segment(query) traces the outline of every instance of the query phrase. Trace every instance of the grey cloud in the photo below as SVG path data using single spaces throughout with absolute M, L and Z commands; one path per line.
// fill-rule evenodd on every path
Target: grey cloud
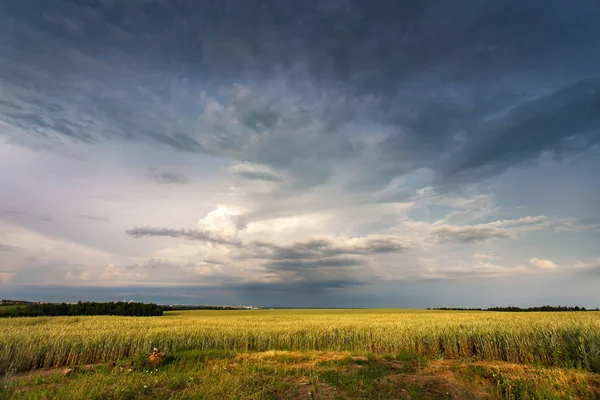
M 197 152 L 208 152 L 198 141 L 186 133 L 178 132 L 174 132 L 171 134 L 164 133 L 151 130 L 146 130 L 144 134 L 160 143 L 161 143 L 179 150 L 196 153 Z
M 180 230 L 161 228 L 141 228 L 135 227 L 125 232 L 135 237 L 152 236 L 170 237 L 218 243 L 233 246 L 232 261 L 247 261 L 255 260 L 277 276 L 283 283 L 291 280 L 307 285 L 315 283 L 316 287 L 329 287 L 326 282 L 369 282 L 375 279 L 375 274 L 366 264 L 362 257 L 377 254 L 407 251 L 413 244 L 404 238 L 391 236 L 381 236 L 365 237 L 335 241 L 331 238 L 316 239 L 302 242 L 298 242 L 288 246 L 282 246 L 271 243 L 257 241 L 246 243 L 214 237 L 207 232 L 185 229 Z
M 258 242 L 253 242 L 241 247 L 239 254 L 234 254 L 234 259 L 242 260 L 253 259 L 258 260 L 270 271 L 275 274 L 284 282 L 294 278 L 296 283 L 301 283 L 309 286 L 314 284 L 313 290 L 320 290 L 324 287 L 335 288 L 334 282 L 344 282 L 343 287 L 350 282 L 354 284 L 372 282 L 377 276 L 366 263 L 364 257 L 378 253 L 401 252 L 410 248 L 410 244 L 406 243 L 402 238 L 389 237 L 377 238 L 364 237 L 336 242 L 329 238 L 316 239 L 302 242 L 297 242 L 287 246 L 281 246 L 270 243 Z M 293 278 L 287 275 L 293 273 Z
M 239 177 L 249 180 L 255 180 L 270 181 L 277 182 L 281 181 L 281 178 L 273 174 L 268 172 L 254 171 L 245 171 L 233 171 L 232 174 Z
M 4 100 L 0 99 L 0 107 L 7 108 L 18 111 L 23 109 L 20 105 L 16 103 L 9 100 Z
M 197 261 L 173 261 L 166 259 L 151 258 L 135 265 L 139 268 L 150 268 L 154 269 L 163 268 L 193 268 L 201 266 L 208 266 L 210 267 L 221 264 L 224 260 L 204 259 Z M 213 269 L 214 275 L 203 275 L 203 279 L 219 279 L 222 281 L 234 281 L 238 278 L 230 277 L 216 270 Z
M 216 237 L 206 232 L 190 229 L 174 229 L 164 228 L 142 227 L 134 227 L 134 228 L 126 230 L 126 234 L 139 238 L 145 236 L 149 237 L 156 236 L 163 237 L 182 238 L 192 240 L 211 242 L 222 244 L 236 244 L 238 242 Z
M 104 216 L 86 215 L 77 215 L 77 218 L 80 219 L 98 222 L 107 223 L 107 224 L 110 223 L 110 218 Z
M 353 83 L 360 89 L 389 91 L 389 82 L 416 70 L 442 64 L 457 69 L 455 61 L 462 61 L 466 70 L 463 74 L 513 63 L 526 64 L 532 55 L 542 54 L 555 42 L 581 37 L 589 33 L 595 10 L 583 5 L 569 7 L 562 5 L 563 10 L 580 17 L 578 26 L 573 26 L 569 19 L 553 16 L 550 5 L 535 10 L 515 1 L 503 5 L 487 4 L 466 1 L 449 6 L 444 2 L 416 2 L 403 5 L 393 1 L 380 1 L 376 6 L 359 1 L 256 2 L 232 1 L 225 5 L 207 2 L 187 4 L 158 0 L 144 2 L 144 12 L 131 17 L 132 9 L 118 2 L 97 4 L 94 8 L 81 5 L 77 2 L 64 2 L 57 8 L 40 1 L 30 1 L 24 6 L 3 5 L 8 22 L 16 20 L 26 25 L 8 24 L 8 28 L 17 28 L 13 35 L 29 46 L 39 37 L 48 37 L 59 43 L 67 41 L 73 50 L 84 51 L 87 44 L 91 54 L 107 51 L 114 56 L 135 58 L 140 66 L 164 69 L 171 63 L 178 63 L 183 68 L 202 67 L 212 74 L 219 72 L 226 76 L 236 72 L 272 74 L 279 68 L 290 67 L 296 59 L 305 66 L 317 82 L 327 82 L 331 79 Z M 504 18 L 511 17 L 511 31 L 499 31 L 496 26 Z M 573 28 L 568 35 L 558 35 L 549 29 Z M 76 30 L 68 29 L 62 21 L 72 21 L 82 28 Z M 177 43 L 170 40 L 175 37 L 182 38 Z M 50 14 L 61 18 L 47 19 Z M 559 1 L 553 7 L 562 7 Z
M 245 247 L 253 251 L 249 254 L 243 253 L 239 256 L 241 259 L 248 258 L 258 258 L 272 260 L 303 260 L 326 259 L 330 257 L 349 255 L 369 255 L 378 253 L 401 252 L 408 250 L 412 247 L 412 243 L 404 238 L 391 236 L 367 236 L 342 241 L 338 243 L 329 238 L 323 239 L 317 239 L 301 242 L 297 242 L 291 245 L 283 246 L 262 242 L 254 242 L 250 243 Z
M 0 210 L 0 214 L 9 215 L 29 215 L 30 213 L 25 211 L 17 210 L 13 210 L 7 209 L 9 210 Z
M 277 271 L 297 271 L 306 269 L 310 269 L 326 267 L 343 267 L 363 265 L 364 262 L 360 259 L 344 257 L 337 257 L 335 258 L 324 258 L 316 260 L 311 259 L 307 260 L 285 260 L 271 261 L 266 264 L 269 269 Z
M 600 277 L 600 266 L 598 266 L 589 269 L 585 271 L 585 275 L 586 274 L 593 276 Z
M 542 215 L 537 217 L 528 217 L 512 220 L 505 220 L 497 221 L 485 224 L 476 225 L 456 226 L 448 225 L 434 226 L 431 232 L 432 236 L 443 243 L 447 242 L 470 243 L 492 239 L 514 238 L 521 233 L 545 228 L 550 226 L 554 223 Z
M 48 132 L 54 132 L 72 139 L 88 142 L 92 142 L 94 138 L 86 132 L 85 126 L 76 123 L 68 120 L 62 117 L 55 117 L 54 115 L 46 113 L 41 114 L 32 110 L 31 112 L 3 112 L 3 119 L 10 124 L 27 130 L 31 130 L 43 136 L 48 136 Z
M 545 151 L 553 151 L 559 154 L 584 150 L 600 141 L 600 81 L 586 81 L 567 86 L 548 96 L 527 102 L 510 111 L 506 117 L 500 121 L 494 121 L 493 125 L 489 123 L 481 127 L 479 132 L 467 141 L 463 150 L 459 152 L 445 175 L 467 173 L 479 170 L 483 173 L 497 173 L 518 162 L 536 157 Z
M 161 184 L 185 184 L 189 182 L 188 177 L 183 174 L 175 172 L 161 171 L 155 168 L 149 168 L 153 179 L 157 182 Z
M 508 166 L 535 158 L 545 150 L 567 155 L 598 142 L 597 91 L 597 82 L 570 84 L 598 73 L 600 58 L 594 50 L 600 40 L 599 9 L 583 1 L 571 6 L 557 0 L 538 7 L 528 2 L 511 1 L 500 4 L 467 1 L 451 4 L 442 1 L 405 3 L 384 0 L 373 5 L 362 1 L 244 2 L 183 4 L 162 0 L 144 1 L 144 13 L 134 13 L 128 3 L 97 3 L 93 8 L 71 0 L 57 6 L 32 0 L 19 7 L 3 3 L 0 33 L 4 62 L 0 70 L 0 84 L 9 97 L 0 106 L 1 119 L 32 134 L 92 142 L 112 138 L 154 141 L 183 151 L 202 152 L 287 169 L 299 187 L 321 185 L 331 178 L 334 161 L 362 155 L 363 144 L 343 131 L 348 123 L 373 123 L 391 132 L 372 159 L 362 159 L 367 182 L 373 187 L 384 185 L 394 177 L 425 166 L 437 172 L 441 182 L 459 177 L 475 180 L 504 171 Z M 207 115 L 197 96 L 205 88 L 234 87 L 223 102 L 236 124 L 217 118 L 198 129 L 197 122 Z M 560 65 L 561 79 L 548 88 L 528 78 L 556 72 Z M 272 176 L 254 173 L 240 173 L 246 179 L 274 180 Z M 522 103 L 542 90 L 556 92 L 548 97 Z M 250 82 L 251 94 L 235 82 Z M 511 109 L 506 115 L 493 121 L 485 119 Z M 509 30 L 502 21 L 511 20 Z
M 11 252 L 23 250 L 21 247 L 16 246 L 4 245 L 0 243 L 0 251 Z
M 251 259 L 286 260 L 317 259 L 326 259 L 330 257 L 349 255 L 366 255 L 379 253 L 402 252 L 413 247 L 413 243 L 406 238 L 389 235 L 375 235 L 342 240 L 338 243 L 331 238 L 315 239 L 302 242 L 297 242 L 291 245 L 285 246 L 265 242 L 255 241 L 243 244 L 236 240 L 230 240 L 219 238 L 204 231 L 189 229 L 179 229 L 144 227 L 135 227 L 124 232 L 137 238 L 147 236 L 161 236 L 203 241 L 211 241 L 226 244 L 234 245 L 242 251 L 235 257 L 240 260 Z
M 600 259 L 598 259 L 593 262 L 587 263 L 581 263 L 575 271 L 576 274 L 585 275 L 586 275 L 590 277 L 600 277 Z
M 511 236 L 509 232 L 494 227 L 478 226 L 467 226 L 463 227 L 444 227 L 435 229 L 433 233 L 441 242 L 460 242 L 465 243 L 481 241 L 497 238 L 508 238 Z
M 0 210 L 0 220 L 1 216 L 5 216 L 7 219 L 12 220 L 18 221 L 35 219 L 44 222 L 52 222 L 53 220 L 51 215 L 42 213 L 36 213 L 27 211 L 8 209 L 4 210 Z
M 320 293 L 325 291 L 350 288 L 363 286 L 371 283 L 360 280 L 349 278 L 344 279 L 334 279 L 311 281 L 298 282 L 280 283 L 250 283 L 230 285 L 225 285 L 223 289 L 245 292 L 275 292 L 284 294 L 297 293 Z
M 600 231 L 600 217 L 584 217 L 586 218 L 572 219 L 568 219 L 563 221 L 559 224 L 557 224 L 556 229 L 558 231 L 569 231 L 573 232 L 584 231 Z

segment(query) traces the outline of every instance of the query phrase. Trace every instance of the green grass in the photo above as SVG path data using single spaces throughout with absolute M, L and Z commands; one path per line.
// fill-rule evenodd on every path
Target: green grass
M 404 353 L 381 356 L 343 352 L 282 351 L 256 352 L 240 352 L 228 350 L 191 350 L 168 354 L 164 364 L 156 368 L 139 365 L 130 372 L 114 369 L 111 363 L 75 368 L 72 373 L 62 377 L 60 368 L 52 372 L 38 371 L 28 375 L 5 379 L 0 387 L 0 399 L 253 399 L 296 399 L 315 398 L 338 399 L 490 399 L 597 399 L 600 394 L 600 375 L 578 370 L 547 368 L 501 363 L 454 361 L 430 359 L 424 360 L 421 356 Z M 120 364 L 131 361 L 125 358 Z

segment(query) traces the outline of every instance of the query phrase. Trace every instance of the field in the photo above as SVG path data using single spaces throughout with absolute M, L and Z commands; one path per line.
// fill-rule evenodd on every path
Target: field
M 0 319 L 0 373 L 3 377 L 0 398 L 225 398 L 404 398 L 600 398 L 600 312 L 520 313 L 402 310 L 254 310 L 250 311 L 193 311 L 171 312 L 162 317 L 51 317 Z M 154 347 L 167 353 L 164 364 L 155 369 L 147 365 L 144 358 Z M 72 370 L 64 376 L 60 374 L 68 365 Z M 134 359 L 134 368 L 127 364 Z

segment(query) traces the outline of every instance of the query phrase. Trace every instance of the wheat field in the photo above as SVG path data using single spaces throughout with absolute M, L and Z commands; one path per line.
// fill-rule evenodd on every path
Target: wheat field
M 404 310 L 254 310 L 250 311 L 191 311 L 169 312 L 161 317 L 111 317 L 107 316 L 10 318 L 0 320 L 0 375 L 42 368 L 113 361 L 146 353 L 155 348 L 168 352 L 195 349 L 217 349 L 247 351 L 298 350 L 352 351 L 379 355 L 407 353 L 451 359 L 497 361 L 577 368 L 600 373 L 600 312 L 521 313 Z

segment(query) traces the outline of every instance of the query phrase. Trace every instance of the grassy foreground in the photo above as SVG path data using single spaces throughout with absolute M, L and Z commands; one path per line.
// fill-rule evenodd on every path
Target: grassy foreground
M 245 353 L 225 350 L 192 350 L 169 354 L 165 364 L 153 369 L 140 363 L 135 369 L 113 367 L 110 363 L 69 368 L 66 375 L 63 369 L 43 370 L 6 379 L 0 390 L 0 399 L 308 399 L 479 399 L 597 399 L 600 395 L 600 375 L 578 370 L 562 369 L 497 362 L 463 362 L 455 360 L 428 359 L 406 354 L 392 356 L 354 355 L 348 352 L 274 351 Z
M 600 398 L 600 312 L 518 313 L 395 310 L 261 310 L 257 311 L 195 311 L 173 312 L 161 317 L 49 317 L 0 319 L 0 396 L 18 398 L 288 398 L 315 396 L 322 398 L 489 398 Z M 134 370 L 112 372 L 111 363 L 120 360 L 139 359 L 155 347 L 167 352 L 166 364 L 155 370 L 145 369 L 139 361 Z M 65 377 L 39 369 L 80 366 Z

